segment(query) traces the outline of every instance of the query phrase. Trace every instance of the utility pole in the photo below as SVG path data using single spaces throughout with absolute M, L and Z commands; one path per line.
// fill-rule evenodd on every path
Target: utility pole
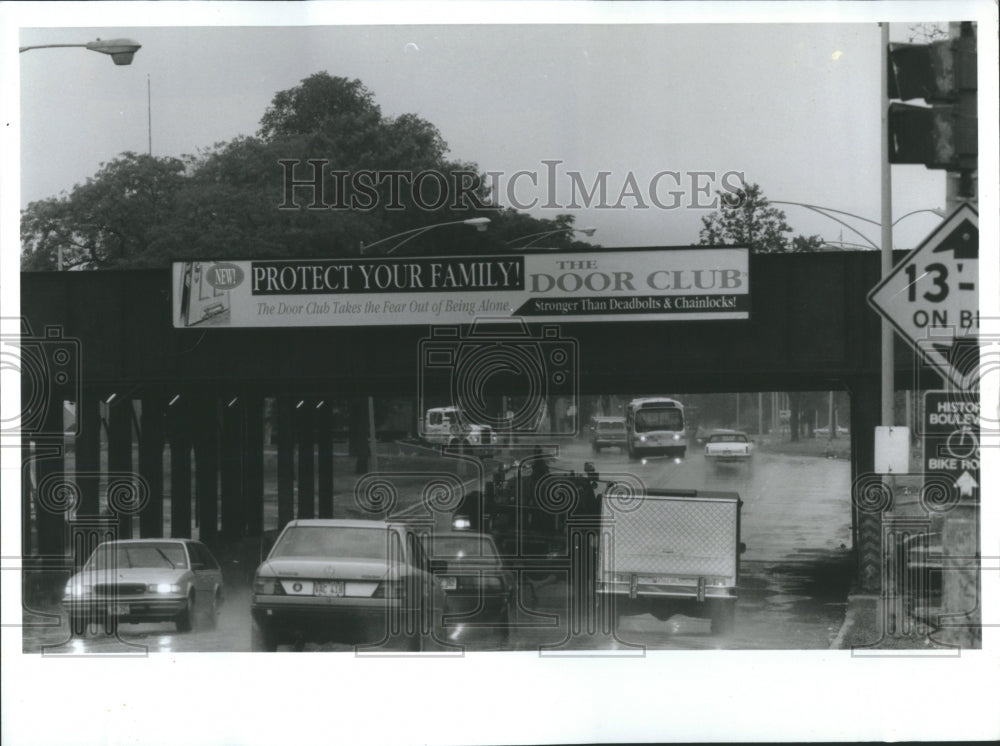
M 148 155 L 152 156 L 151 133 L 151 86 L 150 77 L 147 73 L 147 122 L 148 144 Z
M 889 66 L 888 54 L 889 46 L 889 23 L 884 21 L 881 25 L 881 102 L 881 140 L 882 144 L 881 171 L 881 277 L 885 278 L 891 273 L 893 265 L 892 254 L 892 189 L 891 168 L 889 152 L 890 140 L 890 107 L 888 70 Z M 894 333 L 891 323 L 883 317 L 881 325 L 881 426 L 890 427 L 894 425 L 893 407 L 894 393 Z

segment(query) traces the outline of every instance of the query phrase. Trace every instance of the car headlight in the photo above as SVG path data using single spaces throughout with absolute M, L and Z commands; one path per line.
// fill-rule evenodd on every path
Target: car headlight
M 66 583 L 64 591 L 64 596 L 76 597 L 85 595 L 89 593 L 91 589 L 91 584 L 86 584 L 79 580 L 71 580 Z
M 161 583 L 152 583 L 147 586 L 149 592 L 154 593 L 166 594 L 171 593 L 180 593 L 182 589 L 179 584 Z
M 640 436 L 639 440 L 641 441 L 639 442 L 645 442 L 646 440 L 646 436 L 642 435 L 644 436 Z
M 679 433 L 675 433 L 673 437 L 674 440 L 680 440 L 681 437 Z

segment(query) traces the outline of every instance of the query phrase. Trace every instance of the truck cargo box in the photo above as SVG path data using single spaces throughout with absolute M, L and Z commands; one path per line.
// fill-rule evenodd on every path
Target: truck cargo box
M 614 599 L 619 615 L 627 610 L 649 612 L 663 619 L 680 610 L 692 615 L 712 617 L 713 631 L 722 632 L 732 629 L 739 578 L 740 530 L 741 501 L 737 493 L 684 490 L 649 490 L 626 501 L 617 500 L 612 488 L 603 499 L 598 588 L 606 601 Z

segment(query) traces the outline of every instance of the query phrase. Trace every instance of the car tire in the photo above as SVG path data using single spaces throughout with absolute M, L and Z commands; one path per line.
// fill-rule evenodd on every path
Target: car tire
M 407 640 L 406 651 L 409 652 L 416 652 L 418 653 L 423 651 L 423 636 L 420 630 L 418 630 Z
M 505 648 L 509 645 L 511 634 L 511 627 L 512 625 L 510 608 L 508 607 L 501 619 L 502 629 L 500 636 L 500 642 Z
M 612 604 L 614 623 L 613 632 L 617 632 L 621 627 L 621 623 L 624 617 L 629 616 L 631 612 L 627 599 L 620 596 L 613 597 L 609 596 L 606 600 Z
M 711 630 L 712 634 L 729 634 L 735 629 L 735 616 L 736 606 L 735 601 L 717 601 L 712 603 L 711 608 Z
M 277 638 L 273 630 L 266 626 L 262 626 L 254 622 L 251 627 L 251 652 L 276 652 L 277 648 Z
M 665 621 L 675 614 L 675 610 L 668 601 L 658 600 L 648 601 L 648 610 L 651 615 L 659 621 Z
M 403 620 L 404 629 L 408 626 L 406 622 L 412 623 L 413 632 L 402 641 L 404 652 L 422 652 L 424 648 L 424 638 L 423 631 L 424 627 L 422 623 L 423 609 L 412 610 L 412 618 Z
M 195 598 L 193 593 L 188 596 L 185 608 L 176 618 L 175 622 L 178 632 L 186 633 L 192 630 L 194 622 L 194 614 Z
M 69 633 L 71 637 L 79 637 L 83 638 L 89 636 L 90 626 L 87 618 L 78 616 L 72 615 L 68 617 Z
M 633 461 L 638 460 L 638 455 L 636 449 L 632 446 L 628 444 L 627 449 L 628 458 Z
M 218 625 L 218 618 L 221 599 L 218 590 L 213 595 L 210 603 L 205 612 L 204 627 L 209 630 L 215 630 Z

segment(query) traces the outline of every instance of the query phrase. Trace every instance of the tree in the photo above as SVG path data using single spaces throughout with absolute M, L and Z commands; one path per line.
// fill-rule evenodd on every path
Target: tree
M 303 80 L 299 86 L 277 93 L 260 121 L 259 136 L 267 142 L 295 135 L 308 135 L 319 132 L 336 133 L 342 138 L 348 138 L 353 135 L 368 133 L 379 125 L 382 119 L 380 108 L 374 102 L 374 95 L 358 80 L 335 77 L 324 71 L 317 73 Z
M 177 158 L 159 158 L 127 152 L 109 163 L 103 164 L 97 174 L 74 188 L 71 195 L 51 198 L 31 203 L 21 217 L 22 267 L 27 270 L 86 268 L 137 267 L 163 265 L 167 260 L 175 240 L 165 230 L 175 212 L 178 196 L 185 182 L 185 164 Z
M 947 24 L 937 23 L 919 23 L 908 26 L 908 43 L 924 44 L 949 38 L 949 32 Z
M 821 236 L 815 234 L 810 236 L 798 235 L 793 238 L 791 244 L 790 251 L 797 253 L 817 251 L 822 249 L 825 243 Z
M 719 192 L 721 206 L 718 210 L 702 218 L 703 226 L 699 234 L 700 245 L 733 245 L 749 247 L 753 253 L 772 253 L 788 251 L 790 245 L 786 234 L 793 230 L 786 222 L 784 213 L 780 210 L 770 206 L 759 185 L 746 183 L 737 195 Z
M 572 227 L 573 216 L 561 215 L 550 221 L 490 205 L 488 183 L 476 164 L 447 158 L 447 143 L 433 124 L 411 113 L 385 118 L 372 93 L 360 82 L 318 71 L 293 88 L 276 93 L 261 119 L 257 134 L 215 144 L 181 160 L 124 153 L 69 193 L 32 203 L 22 213 L 22 268 L 26 270 L 87 269 L 164 266 L 174 259 L 358 256 L 360 247 L 411 229 L 487 215 L 492 222 L 488 233 L 474 233 L 468 228 L 429 231 L 404 244 L 400 253 L 448 254 L 506 250 L 506 242 L 524 235 Z M 430 209 L 415 200 L 408 182 L 394 194 L 388 181 L 377 182 L 372 206 L 349 205 L 335 174 L 357 174 L 365 171 L 440 174 L 443 179 L 461 180 L 465 188 L 460 197 Z M 315 204 L 307 188 L 299 191 L 292 205 L 286 204 L 284 160 L 296 163 L 295 179 L 308 179 L 309 159 L 323 161 L 323 204 Z M 562 248 L 586 247 L 567 230 L 547 238 L 545 244 Z
M 747 247 L 754 253 L 774 253 L 815 251 L 822 248 L 824 241 L 819 235 L 805 236 L 799 235 L 789 240 L 788 236 L 792 231 L 782 210 L 771 206 L 758 183 L 745 184 L 737 194 L 719 191 L 721 208 L 702 218 L 703 226 L 699 234 L 699 245 L 730 245 Z

